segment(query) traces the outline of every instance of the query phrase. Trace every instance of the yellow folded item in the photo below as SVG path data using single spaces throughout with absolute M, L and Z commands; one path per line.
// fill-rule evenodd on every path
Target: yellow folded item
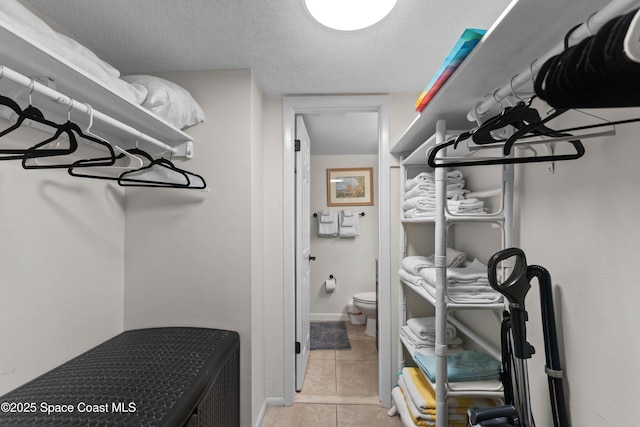
M 421 418 L 417 418 L 409 409 L 409 414 L 414 425 L 419 426 L 436 426 L 436 418 L 434 414 L 433 420 L 429 420 Z M 451 421 L 448 422 L 449 427 L 467 427 L 467 422 Z M 406 405 L 408 397 L 404 393 L 401 387 L 398 388 L 404 398 Z
M 425 413 L 435 413 L 436 402 L 435 397 L 435 393 L 433 389 L 422 373 L 419 368 L 405 368 L 402 370 L 410 375 L 410 379 L 417 389 L 424 402 L 420 404 L 416 402 L 416 406 Z M 450 397 L 447 402 L 449 412 L 454 412 L 453 409 L 457 408 L 465 413 L 467 409 L 472 406 L 485 407 L 497 406 L 500 402 L 495 399 L 483 398 L 472 398 Z

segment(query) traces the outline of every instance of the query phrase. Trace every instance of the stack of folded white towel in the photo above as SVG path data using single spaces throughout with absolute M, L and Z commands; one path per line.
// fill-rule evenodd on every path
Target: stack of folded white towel
M 401 268 L 399 271 L 399 275 L 402 280 L 416 286 L 423 286 L 423 280 L 420 272 L 422 269 L 429 268 L 433 269 L 435 266 L 434 255 L 428 257 L 422 256 L 409 256 L 404 258 L 401 263 Z M 447 268 L 458 267 L 466 260 L 466 253 L 448 247 L 446 248 Z
M 491 287 L 488 280 L 487 266 L 476 259 L 472 261 L 464 261 L 461 266 L 447 269 L 446 277 L 446 293 L 448 301 L 460 303 L 493 303 L 502 301 L 502 295 Z M 423 269 L 419 271 L 422 279 L 421 284 L 425 290 L 435 297 L 436 291 L 436 274 L 435 269 Z
M 487 266 L 476 259 L 468 261 L 465 253 L 451 248 L 446 248 L 447 264 L 446 294 L 448 302 L 469 303 L 493 303 L 502 301 L 502 295 L 489 286 L 487 271 Z M 434 255 L 428 257 L 422 256 L 409 256 L 402 259 L 399 275 L 400 279 L 409 284 L 422 287 L 435 298 L 436 292 L 436 274 Z
M 355 237 L 359 235 L 358 226 L 358 214 L 352 210 L 345 209 L 338 213 L 327 210 L 323 210 L 317 214 L 318 222 L 318 237 L 339 237 L 344 238 Z
M 419 318 L 412 318 L 407 320 L 406 325 L 402 326 L 400 330 L 400 334 L 406 343 L 415 349 L 434 348 L 436 340 L 435 317 L 421 317 Z M 457 330 L 452 324 L 446 323 L 446 338 L 448 347 L 453 348 L 462 344 L 461 338 L 457 336 Z
M 415 177 L 406 181 L 404 199 L 402 206 L 405 218 L 435 218 L 436 210 L 435 177 L 434 173 L 426 172 L 422 172 Z M 461 172 L 457 170 L 447 172 L 447 204 L 449 211 L 453 214 L 462 214 L 485 213 L 484 202 L 476 198 L 472 198 L 466 199 L 465 181 Z

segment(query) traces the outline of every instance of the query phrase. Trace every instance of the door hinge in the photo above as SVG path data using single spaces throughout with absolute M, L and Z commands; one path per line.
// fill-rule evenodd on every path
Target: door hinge
M 295 142 L 295 146 L 294 148 L 295 152 L 299 152 L 301 149 L 301 144 L 300 140 L 297 140 L 296 138 Z
M 295 345 L 295 354 L 300 354 L 301 352 L 301 344 L 300 342 L 296 342 Z

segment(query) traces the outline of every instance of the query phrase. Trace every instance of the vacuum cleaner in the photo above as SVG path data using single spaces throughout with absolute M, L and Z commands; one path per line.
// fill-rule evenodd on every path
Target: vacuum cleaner
M 467 422 L 468 427 L 513 427 L 535 427 L 531 404 L 528 378 L 527 359 L 531 358 L 535 351 L 534 347 L 527 341 L 526 332 L 527 312 L 525 308 L 525 297 L 531 286 L 530 282 L 535 276 L 539 283 L 546 362 L 545 370 L 548 377 L 553 422 L 555 427 L 569 427 L 568 417 L 564 399 L 562 370 L 560 364 L 550 274 L 545 268 L 537 265 L 528 266 L 524 252 L 518 248 L 508 248 L 494 254 L 488 262 L 488 279 L 492 288 L 499 292 L 507 299 L 509 310 L 504 312 L 501 328 L 502 365 L 500 376 L 504 391 L 505 405 L 491 408 L 469 408 Z M 513 261 L 513 270 L 507 279 L 500 282 L 497 274 L 502 262 Z

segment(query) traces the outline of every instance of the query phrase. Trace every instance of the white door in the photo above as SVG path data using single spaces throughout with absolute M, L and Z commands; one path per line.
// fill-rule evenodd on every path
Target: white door
M 296 202 L 296 264 L 295 269 L 296 281 L 295 286 L 296 312 L 296 390 L 301 391 L 309 353 L 310 341 L 310 264 L 313 259 L 310 254 L 311 215 L 310 210 L 310 143 L 308 134 L 301 116 L 296 116 L 296 164 L 295 168 L 296 174 L 295 182 L 296 190 L 295 194 Z

